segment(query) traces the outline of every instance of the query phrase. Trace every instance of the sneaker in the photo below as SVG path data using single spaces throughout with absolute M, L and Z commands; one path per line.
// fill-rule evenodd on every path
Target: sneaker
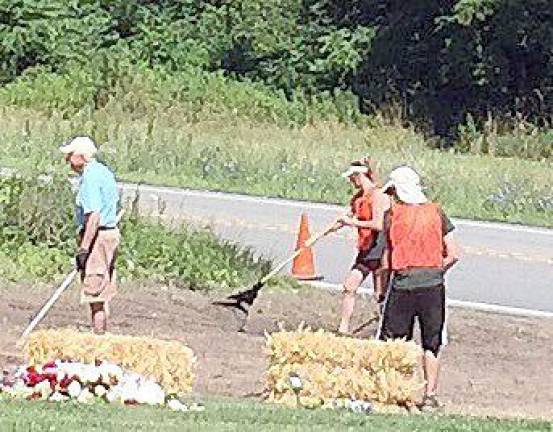
M 418 407 L 421 412 L 425 412 L 430 413 L 438 411 L 442 409 L 444 405 L 440 403 L 436 395 L 432 394 L 434 395 L 425 395 L 422 401 L 419 405 Z

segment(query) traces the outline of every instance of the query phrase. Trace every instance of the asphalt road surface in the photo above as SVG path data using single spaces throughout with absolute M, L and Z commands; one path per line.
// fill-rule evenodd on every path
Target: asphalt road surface
M 448 295 L 450 299 L 553 312 L 553 230 L 504 224 L 490 223 L 454 219 L 456 236 L 463 247 L 464 253 L 461 261 L 448 275 Z M 343 207 L 331 205 L 254 197 L 242 195 L 199 191 L 141 185 L 139 189 L 139 207 L 142 213 L 161 217 L 168 222 L 210 226 L 218 235 L 253 248 L 254 252 L 279 261 L 290 255 L 294 248 L 301 214 L 307 213 L 312 234 L 319 231 L 344 211 Z M 351 264 L 355 253 L 355 233 L 350 229 L 346 228 L 321 240 L 314 248 L 317 272 L 329 283 L 340 284 Z M 137 186 L 132 184 L 122 184 L 123 199 L 127 202 L 136 196 Z

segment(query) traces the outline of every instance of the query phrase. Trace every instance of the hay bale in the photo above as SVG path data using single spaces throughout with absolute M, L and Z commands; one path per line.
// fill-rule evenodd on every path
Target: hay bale
M 296 331 L 280 331 L 267 336 L 267 353 L 270 360 L 266 376 L 266 389 L 269 394 L 268 401 L 292 406 L 296 405 L 296 397 L 290 384 L 290 375 L 298 375 L 304 384 L 299 394 L 301 403 L 308 406 L 322 405 L 345 398 L 359 400 L 371 401 L 379 405 L 408 405 L 413 404 L 417 393 L 422 386 L 422 381 L 416 372 L 420 350 L 416 343 L 399 340 L 383 342 L 375 340 L 363 340 L 339 336 L 322 330 L 316 331 L 301 328 Z
M 45 330 L 35 332 L 30 335 L 25 346 L 26 357 L 30 364 L 42 364 L 55 359 L 80 361 L 86 363 L 94 363 L 98 360 L 108 361 L 145 376 L 152 377 L 169 393 L 177 393 L 182 394 L 191 391 L 194 380 L 194 368 L 196 360 L 192 350 L 182 343 L 177 341 L 165 341 L 152 338 L 117 335 L 111 334 L 99 335 L 84 333 L 69 329 Z

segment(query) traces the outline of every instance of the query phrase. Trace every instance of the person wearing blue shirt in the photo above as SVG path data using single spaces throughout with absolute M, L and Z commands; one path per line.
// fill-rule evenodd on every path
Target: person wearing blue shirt
M 117 225 L 117 208 L 119 197 L 115 176 L 109 168 L 95 159 L 97 148 L 93 140 L 85 136 L 77 136 L 60 148 L 72 170 L 80 175 L 78 191 L 76 197 L 76 217 L 79 228 L 79 247 L 76 257 L 77 270 L 81 271 L 83 285 L 81 295 L 81 302 L 90 304 L 92 327 L 95 333 L 101 334 L 106 331 L 109 312 L 108 303 L 116 293 L 115 262 L 120 239 L 120 235 Z

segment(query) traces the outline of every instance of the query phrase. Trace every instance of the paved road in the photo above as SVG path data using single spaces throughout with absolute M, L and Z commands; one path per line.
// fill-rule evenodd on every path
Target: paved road
M 454 220 L 457 236 L 463 246 L 464 252 L 462 261 L 450 272 L 448 284 L 449 297 L 456 300 L 476 302 L 553 312 L 553 230 L 492 223 L 482 223 L 464 220 Z M 139 198 L 140 210 L 154 216 L 161 213 L 163 218 L 177 222 L 184 220 L 202 225 L 209 224 L 217 234 L 251 247 L 259 254 L 280 260 L 290 254 L 294 247 L 301 212 L 308 213 L 312 233 L 320 230 L 344 210 L 339 206 L 252 197 L 242 195 L 207 192 L 147 186 L 141 184 Z M 330 283 L 340 283 L 354 256 L 355 234 L 347 229 L 323 239 L 316 247 L 315 254 L 317 271 Z M 124 199 L 128 200 L 136 195 L 137 185 L 122 185 Z

